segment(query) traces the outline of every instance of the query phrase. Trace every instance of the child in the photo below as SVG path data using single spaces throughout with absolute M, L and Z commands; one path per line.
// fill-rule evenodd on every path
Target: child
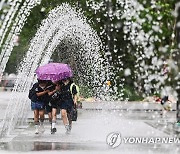
M 30 91 L 29 92 L 29 96 L 28 96 L 31 101 L 31 108 L 34 112 L 34 116 L 35 130 L 35 134 L 38 134 L 39 132 L 39 116 L 40 118 L 40 127 L 41 131 L 44 131 L 44 125 L 43 127 L 44 117 L 44 109 L 45 103 L 49 90 L 45 90 L 45 89 L 47 85 L 47 81 L 43 80 L 38 80 L 38 82 L 34 84 Z
M 156 97 L 155 100 L 158 102 L 160 102 L 163 108 L 163 110 L 161 114 L 163 117 L 164 117 L 168 110 L 169 112 L 171 109 L 171 105 L 172 101 L 170 101 L 168 96 L 164 96 L 163 98 Z
M 65 124 L 66 133 L 69 134 L 71 130 L 72 126 L 72 122 L 71 113 L 74 105 L 77 105 L 77 90 L 75 85 L 73 86 L 72 87 L 72 93 L 70 89 L 72 83 L 73 83 L 71 79 L 69 78 L 66 79 L 62 80 L 63 86 L 62 84 L 61 91 L 61 101 L 60 105 L 61 113 L 64 126 Z
M 49 96 L 49 91 L 48 93 L 48 94 L 45 101 L 45 113 L 47 113 L 49 118 L 49 122 L 51 126 L 52 124 L 52 106 L 50 102 L 51 97 Z M 45 89 L 45 90 L 49 90 L 50 91 L 52 88 L 53 86 L 54 88 L 54 83 L 53 85 L 52 81 L 48 81 L 47 85 Z
M 164 117 L 168 110 L 169 112 L 171 109 L 171 103 L 173 102 L 170 101 L 168 96 L 164 96 L 161 100 L 161 105 L 163 106 L 163 110 L 162 115 Z
M 59 85 L 58 81 L 57 81 L 52 84 L 54 84 L 53 87 L 50 88 L 48 94 L 50 97 L 50 101 L 52 109 L 52 121 L 51 130 L 51 134 L 54 134 L 57 130 L 55 126 L 56 125 L 57 111 L 58 106 L 59 102 L 59 98 L 60 84 Z

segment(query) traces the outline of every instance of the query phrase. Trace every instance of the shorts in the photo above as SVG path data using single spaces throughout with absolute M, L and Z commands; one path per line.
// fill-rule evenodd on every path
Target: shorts
M 64 109 L 68 112 L 66 113 L 71 113 L 71 112 L 73 108 L 73 102 L 69 101 L 63 101 L 62 103 L 61 101 L 60 108 L 60 109 Z
M 46 113 L 48 113 L 52 112 L 52 106 L 48 105 L 50 104 L 45 104 L 45 109 Z
M 164 96 L 161 100 L 161 105 L 164 105 L 168 100 L 168 96 Z
M 52 102 L 51 105 L 51 107 L 57 109 L 58 107 L 58 103 L 56 102 Z
M 34 110 L 44 110 L 44 103 L 40 102 L 31 102 L 31 109 Z

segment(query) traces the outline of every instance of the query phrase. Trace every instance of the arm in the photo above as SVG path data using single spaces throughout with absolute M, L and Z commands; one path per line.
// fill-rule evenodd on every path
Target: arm
M 46 90 L 42 92 L 38 92 L 35 94 L 39 97 L 42 96 L 47 93 L 48 93 L 49 90 Z
M 32 93 L 28 95 L 36 95 L 38 97 L 39 97 L 47 93 L 47 90 L 40 92 L 38 90 L 38 83 L 35 83 L 30 91 L 32 91 L 29 93 Z M 31 96 L 31 97 L 32 97 L 33 96 Z
M 74 104 L 77 105 L 78 99 L 77 91 L 76 86 L 73 86 L 72 89 L 72 93 Z
M 56 85 L 55 89 L 53 91 L 49 91 L 48 94 L 50 96 L 54 94 L 56 92 L 60 90 L 60 86 L 58 85 Z
M 49 97 L 50 96 L 54 94 L 57 90 L 55 88 L 55 90 L 48 92 Z
M 77 105 L 78 98 L 76 93 L 74 96 L 74 100 L 73 100 L 75 105 Z
M 173 101 L 168 99 L 169 102 L 172 103 L 173 103 Z

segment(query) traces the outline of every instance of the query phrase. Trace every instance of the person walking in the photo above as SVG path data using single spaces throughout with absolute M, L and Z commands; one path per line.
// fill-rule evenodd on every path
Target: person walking
M 58 106 L 60 99 L 59 101 L 60 93 L 59 95 L 60 90 L 60 86 L 58 81 L 57 81 L 53 83 L 54 85 L 49 89 L 50 91 L 49 90 L 48 94 L 50 97 L 50 102 L 52 109 L 52 119 L 51 130 L 51 134 L 54 134 L 57 130 L 55 126 L 56 125 L 57 113 Z
M 34 112 L 34 118 L 35 130 L 35 134 L 39 134 L 39 129 L 42 133 L 44 130 L 44 124 L 43 126 L 44 118 L 44 113 L 45 99 L 48 97 L 46 97 L 49 91 L 50 90 L 45 89 L 47 85 L 47 81 L 43 80 L 38 80 L 38 82 L 34 84 L 32 88 L 30 89 L 29 94 L 28 96 L 31 101 L 31 108 Z M 39 119 L 40 121 L 40 126 L 39 123 Z
M 61 101 L 60 106 L 62 119 L 66 130 L 66 134 L 69 134 L 72 128 L 72 122 L 71 113 L 74 105 L 77 105 L 77 95 L 76 97 L 77 93 L 76 86 L 72 86 L 72 93 L 70 89 L 71 85 L 74 82 L 69 78 L 66 79 L 63 79 L 62 82 L 63 83 L 61 89 L 61 98 L 60 96 Z
M 162 93 L 161 104 L 163 108 L 162 112 L 161 114 L 163 118 L 166 116 L 167 112 L 171 110 L 171 107 L 172 101 L 169 100 L 169 91 L 167 90 L 165 85 L 167 85 L 168 83 L 168 81 L 170 69 L 168 65 L 167 61 L 168 60 L 164 61 L 161 73 L 162 75 L 161 77 L 164 83 L 165 84 L 162 90 Z
M 45 106 L 45 113 L 49 114 L 48 115 L 48 119 L 49 119 L 50 126 L 52 126 L 52 106 L 50 102 L 51 98 L 51 96 L 49 96 L 49 93 L 54 86 L 54 85 L 51 80 L 49 80 L 45 89 L 49 91 L 47 95 L 46 93 Z
M 165 117 L 167 112 L 171 110 L 172 106 L 172 104 L 171 106 L 172 102 L 169 98 L 168 96 L 164 96 L 161 100 L 161 104 L 163 108 L 163 109 L 161 114 L 163 118 Z

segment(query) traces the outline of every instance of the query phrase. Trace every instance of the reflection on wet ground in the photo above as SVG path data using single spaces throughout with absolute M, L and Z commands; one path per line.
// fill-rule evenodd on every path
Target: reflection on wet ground
M 34 134 L 34 127 L 32 124 L 33 121 L 31 112 L 26 125 L 15 129 L 11 139 L 0 139 L 0 150 L 4 150 L 13 152 L 17 151 L 17 152 L 48 151 L 66 151 L 70 152 L 75 151 L 83 152 L 87 153 L 87 151 L 95 151 L 99 153 L 105 151 L 112 152 L 112 148 L 109 147 L 106 142 L 107 135 L 112 132 L 120 132 L 122 137 L 131 136 L 139 136 L 150 137 L 161 136 L 159 137 L 168 136 L 173 136 L 178 135 L 178 132 L 173 131 L 173 125 L 172 125 L 176 118 L 176 114 L 175 110 L 168 113 L 166 118 L 163 118 L 160 116 L 161 110 L 160 108 L 157 109 L 152 105 L 150 109 L 144 108 L 144 106 L 141 109 L 139 104 L 129 105 L 129 108 L 127 108 L 127 104 L 121 104 L 122 106 L 117 108 L 110 106 L 100 106 L 96 109 L 93 104 L 89 104 L 83 109 L 78 110 L 78 120 L 73 123 L 73 127 L 72 131 L 70 135 L 66 135 L 64 126 L 61 119 L 59 114 L 58 116 L 57 125 L 57 131 L 55 135 L 50 134 L 50 124 L 45 120 L 45 132 L 41 134 L 37 135 Z M 172 154 L 180 153 L 179 145 L 174 144 L 168 145 L 163 144 L 158 145 L 150 144 L 122 144 L 117 148 L 113 149 L 113 152 L 130 153 L 130 154 L 134 153 L 138 154 L 143 153 L 163 153 L 161 154 L 167 153 Z
M 57 134 L 53 135 L 50 134 L 50 127 L 47 121 L 45 124 L 45 133 L 38 135 L 34 135 L 34 128 L 31 124 L 30 126 L 24 130 L 21 128 L 15 131 L 20 133 L 9 142 L 1 142 L 0 149 L 4 150 L 13 151 L 36 151 L 49 150 L 72 151 L 76 150 L 83 151 L 105 151 L 109 149 L 108 145 L 106 143 L 106 137 L 109 131 L 110 132 L 119 130 L 123 136 L 143 136 L 141 135 L 148 136 L 147 132 L 151 136 L 159 136 L 168 135 L 169 130 L 163 131 L 165 125 L 168 125 L 162 123 L 158 124 L 157 120 L 160 120 L 160 116 L 159 112 L 129 111 L 122 110 L 124 111 L 110 110 L 105 111 L 101 110 L 83 110 L 79 110 L 78 121 L 74 123 L 73 133 L 69 135 L 64 135 L 62 120 L 58 124 L 58 130 Z M 133 151 L 145 151 L 149 148 L 151 152 L 156 152 L 154 151 L 160 149 L 160 153 L 167 152 L 166 146 L 163 151 L 163 145 L 150 145 L 128 145 L 122 146 L 120 151 L 126 148 Z M 173 118 L 174 112 L 169 113 L 169 118 Z M 178 146 L 173 145 L 175 149 Z
M 103 150 L 107 149 L 107 147 L 103 147 L 100 143 L 81 143 L 63 142 L 41 142 L 37 141 L 33 142 L 17 142 L 17 141 L 15 142 L 1 143 L 1 148 L 2 150 L 15 151 L 34 151 L 51 150 L 57 150 L 64 151 L 69 150 L 67 151 L 80 150 Z

